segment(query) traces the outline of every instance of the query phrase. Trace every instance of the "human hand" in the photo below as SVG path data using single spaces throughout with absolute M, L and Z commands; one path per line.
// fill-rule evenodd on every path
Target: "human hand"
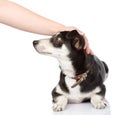
M 85 33 L 81 32 L 82 33 L 79 32 L 83 37 L 85 40 L 85 44 L 84 49 L 86 50 L 87 54 L 89 54 L 93 55 L 93 51 L 90 49 L 88 40 L 86 36 L 85 37 Z
M 85 37 L 85 33 L 84 33 L 77 28 L 76 27 L 68 26 L 69 27 L 65 27 L 65 29 L 66 31 L 77 30 L 80 35 L 82 35 L 85 40 L 85 44 L 84 49 L 85 50 L 87 54 L 89 54 L 93 55 L 93 51 L 90 49 L 88 40 L 86 36 Z

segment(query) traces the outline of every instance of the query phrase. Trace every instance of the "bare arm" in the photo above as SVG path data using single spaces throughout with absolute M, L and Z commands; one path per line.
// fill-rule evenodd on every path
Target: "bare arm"
M 5 0 L 0 0 L 0 23 L 4 23 L 5 24 L 21 30 L 30 32 L 44 35 L 52 35 L 57 32 L 65 29 L 66 27 L 63 25 L 59 23 L 46 18 L 39 15 L 19 5 L 15 3 Z
M 59 31 L 68 30 L 68 31 L 70 30 L 77 29 L 80 34 L 83 35 L 84 38 L 86 42 L 85 45 L 84 49 L 85 49 L 88 54 L 91 53 L 92 55 L 92 52 L 90 48 L 89 47 L 88 41 L 85 35 L 81 31 L 74 27 L 69 27 L 61 24 L 52 20 L 48 19 L 33 12 L 13 2 L 6 0 L 0 0 L 0 23 L 2 23 L 13 27 L 21 30 L 33 33 L 44 35 L 52 35 L 57 32 Z

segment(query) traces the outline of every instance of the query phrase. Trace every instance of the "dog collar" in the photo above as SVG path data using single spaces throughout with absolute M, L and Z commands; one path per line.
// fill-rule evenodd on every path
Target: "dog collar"
M 86 79 L 87 75 L 89 71 L 87 69 L 87 71 L 72 78 L 73 79 L 77 80 L 76 81 L 76 83 L 75 83 L 70 87 L 72 88 L 76 87 L 76 86 Z

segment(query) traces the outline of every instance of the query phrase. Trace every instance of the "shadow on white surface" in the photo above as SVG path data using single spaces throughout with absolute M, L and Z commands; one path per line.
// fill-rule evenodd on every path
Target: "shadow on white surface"
M 108 102 L 107 103 L 106 101 L 107 105 L 105 109 L 97 109 L 93 108 L 93 105 L 92 107 L 90 103 L 86 103 L 74 104 L 68 104 L 67 108 L 63 111 L 61 112 L 53 112 L 53 115 L 111 115 L 110 106 Z

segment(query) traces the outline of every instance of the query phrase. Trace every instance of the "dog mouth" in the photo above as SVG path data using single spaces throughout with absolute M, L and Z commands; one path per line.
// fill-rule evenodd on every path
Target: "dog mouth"
M 45 51 L 43 51 L 39 49 L 39 51 L 35 46 L 35 50 L 39 53 L 45 55 L 51 55 L 52 53 Z
M 38 51 L 40 54 L 49 55 L 53 54 L 48 52 L 43 52 Z
M 52 55 L 52 53 L 45 51 L 43 51 L 39 49 L 39 51 L 35 46 L 35 50 L 39 53 L 45 55 Z

